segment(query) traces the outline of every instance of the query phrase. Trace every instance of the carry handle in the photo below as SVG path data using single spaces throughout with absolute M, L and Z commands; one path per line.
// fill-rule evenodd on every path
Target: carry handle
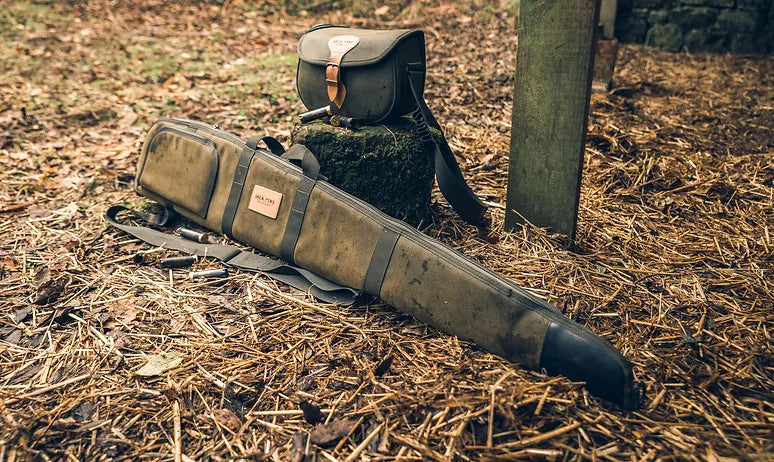
M 281 155 L 280 157 L 298 166 L 302 169 L 303 175 L 310 178 L 313 180 L 317 180 L 320 176 L 320 165 L 313 153 L 307 149 L 304 145 L 299 144 L 295 144 L 290 147 L 288 151 Z
M 257 144 L 262 143 L 274 154 L 279 156 L 283 155 L 286 151 L 280 142 L 276 138 L 269 136 L 253 136 L 248 139 L 246 143 L 248 147 L 254 150 L 257 149 Z

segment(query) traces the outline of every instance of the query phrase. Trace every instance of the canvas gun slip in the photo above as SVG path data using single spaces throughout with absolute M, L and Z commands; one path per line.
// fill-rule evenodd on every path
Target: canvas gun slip
M 274 144 L 276 153 L 257 147 L 256 137 L 246 141 L 200 122 L 164 118 L 151 128 L 141 153 L 134 190 L 205 227 L 278 257 L 327 283 L 361 290 L 424 322 L 528 368 L 585 382 L 591 393 L 631 410 L 639 406 L 639 388 L 634 382 L 631 364 L 610 344 L 586 328 L 564 317 L 557 308 L 449 247 L 322 180 L 315 157 L 302 145 L 295 145 L 280 156 Z M 196 243 L 145 228 L 117 223 L 115 206 L 107 213 L 110 223 L 148 242 L 201 255 L 215 255 L 239 268 L 239 261 L 265 257 L 253 253 L 236 257 L 223 249 L 229 246 Z

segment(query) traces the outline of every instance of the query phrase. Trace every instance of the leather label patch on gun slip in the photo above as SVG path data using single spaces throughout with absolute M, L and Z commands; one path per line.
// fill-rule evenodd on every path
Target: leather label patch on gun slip
M 261 186 L 255 185 L 252 192 L 248 208 L 253 211 L 273 219 L 277 217 L 283 195 L 280 193 Z

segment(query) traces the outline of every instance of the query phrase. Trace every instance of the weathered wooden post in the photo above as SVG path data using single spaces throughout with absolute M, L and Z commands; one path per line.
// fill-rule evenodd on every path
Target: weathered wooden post
M 518 35 L 519 40 L 517 56 L 505 225 L 506 229 L 513 229 L 523 218 L 539 226 L 546 226 L 573 239 L 575 235 L 594 56 L 594 42 L 599 18 L 600 0 L 521 0 Z

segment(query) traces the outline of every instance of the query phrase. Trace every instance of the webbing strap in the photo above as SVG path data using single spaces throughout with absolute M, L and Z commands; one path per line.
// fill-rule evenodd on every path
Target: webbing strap
M 255 154 L 255 148 L 246 143 L 241 153 L 235 171 L 234 176 L 228 198 L 225 206 L 221 224 L 222 232 L 231 239 L 235 239 L 232 233 L 233 224 L 244 187 L 244 185 L 251 162 Z
M 292 204 L 282 241 L 280 249 L 280 256 L 292 264 L 294 262 L 294 254 L 296 245 L 299 238 L 306 210 L 312 190 L 316 184 L 316 180 L 303 175 L 300 179 L 297 189 L 294 195 Z
M 280 256 L 292 264 L 295 262 L 294 257 L 295 248 L 299 238 L 306 210 L 312 190 L 320 176 L 320 165 L 313 153 L 301 144 L 295 144 L 281 157 L 301 167 L 302 173 L 294 196 L 280 248 Z
M 400 236 L 401 235 L 397 232 L 385 227 L 380 234 L 370 261 L 363 283 L 363 292 L 379 297 L 381 288 L 395 247 Z
M 117 220 L 117 215 L 123 211 L 145 218 L 141 214 L 119 205 L 109 208 L 105 215 L 107 221 L 113 226 L 151 245 L 204 257 L 211 257 L 223 262 L 226 266 L 252 272 L 261 272 L 274 279 L 306 292 L 323 301 L 346 306 L 354 303 L 361 292 L 354 289 L 339 285 L 301 268 L 264 256 L 229 245 L 217 244 L 203 244 L 141 226 L 120 224 Z M 157 224 L 166 220 L 155 220 L 151 222 Z
M 428 151 L 432 150 L 434 154 L 435 172 L 439 188 L 444 196 L 450 204 L 465 221 L 475 225 L 483 224 L 485 212 L 487 208 L 468 186 L 460 170 L 454 155 L 443 134 L 440 126 L 427 105 L 422 94 L 424 73 L 421 69 L 421 63 L 408 64 L 409 84 L 418 108 L 413 114 L 420 136 Z M 438 141 L 429 131 L 427 125 L 440 131 L 440 138 Z

